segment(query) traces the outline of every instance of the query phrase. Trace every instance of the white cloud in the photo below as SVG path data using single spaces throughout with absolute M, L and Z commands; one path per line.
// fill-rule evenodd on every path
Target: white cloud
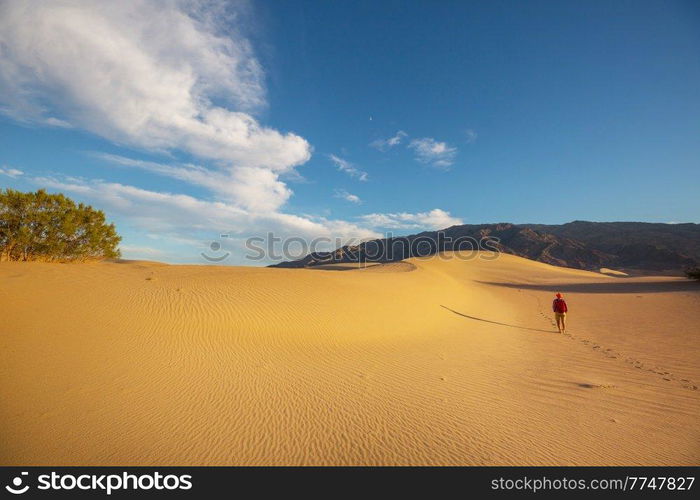
M 359 169 L 352 163 L 335 155 L 331 154 L 329 157 L 339 170 L 344 172 L 351 176 L 351 177 L 356 178 L 360 181 L 368 181 L 368 173 Z
M 394 136 L 387 139 L 378 139 L 370 143 L 370 147 L 371 146 L 381 151 L 387 151 L 395 146 L 400 144 L 404 138 L 408 136 L 406 132 L 399 130 Z
M 311 146 L 302 137 L 263 126 L 250 114 L 266 105 L 263 72 L 248 41 L 237 28 L 239 12 L 229 12 L 225 3 L 184 0 L 97 2 L 90 0 L 28 0 L 20 2 L 1 2 L 0 11 L 0 111 L 25 122 L 79 127 L 118 143 L 153 150 L 181 150 L 200 157 L 219 161 L 230 167 L 264 168 L 275 173 L 285 172 L 307 161 L 311 154 Z
M 23 175 L 23 171 L 17 169 L 11 168 L 7 166 L 3 166 L 0 170 L 0 175 L 4 175 L 8 176 L 12 178 L 16 178 L 22 175 Z
M 98 2 L 83 0 L 0 2 L 0 111 L 19 120 L 56 127 L 79 127 L 118 143 L 150 150 L 178 150 L 213 161 L 213 166 L 169 165 L 112 157 L 108 160 L 205 187 L 226 202 L 251 211 L 275 211 L 285 204 L 293 193 L 280 178 L 299 178 L 294 167 L 309 160 L 312 147 L 301 137 L 262 126 L 251 114 L 266 105 L 263 72 L 247 39 L 237 29 L 244 5 L 213 1 L 185 0 Z
M 72 128 L 71 124 L 63 120 L 53 117 L 48 117 L 42 122 L 46 125 L 61 128 Z
M 343 199 L 352 203 L 358 204 L 362 203 L 361 199 L 356 195 L 352 194 L 347 191 L 343 189 L 335 189 L 334 192 L 334 197 Z
M 187 183 L 204 187 L 216 194 L 221 199 L 241 208 L 255 212 L 272 211 L 278 210 L 291 196 L 292 192 L 278 177 L 275 173 L 263 168 L 247 167 L 241 167 L 228 171 L 215 171 L 198 165 L 190 164 L 171 165 L 128 158 L 116 155 L 100 153 L 91 153 L 96 157 L 119 165 L 138 168 L 153 173 L 177 179 Z
M 465 132 L 466 137 L 466 141 L 468 144 L 472 144 L 476 142 L 478 135 L 473 129 L 467 129 Z
M 432 138 L 413 139 L 408 145 L 414 152 L 418 161 L 440 168 L 447 169 L 453 164 L 457 153 L 457 149 L 449 146 L 444 142 L 439 142 Z
M 461 219 L 452 217 L 449 212 L 439 209 L 434 209 L 428 212 L 414 213 L 389 213 L 383 214 L 377 213 L 365 215 L 359 218 L 369 227 L 385 229 L 443 229 L 454 225 L 458 225 L 463 223 Z

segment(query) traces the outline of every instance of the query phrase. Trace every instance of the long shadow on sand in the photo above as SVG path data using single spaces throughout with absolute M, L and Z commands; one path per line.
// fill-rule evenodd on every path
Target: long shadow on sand
M 542 332 L 547 333 L 553 333 L 553 330 L 546 330 L 526 327 L 515 325 L 508 324 L 467 315 L 451 309 L 443 305 L 440 306 L 455 314 L 469 319 L 475 320 L 508 327 L 526 330 Z
M 547 291 L 551 292 L 555 291 L 577 293 L 599 293 L 622 294 L 630 294 L 672 292 L 680 292 L 695 293 L 700 292 L 700 283 L 693 281 L 659 281 L 631 282 L 621 278 L 620 281 L 605 283 L 579 283 L 557 284 L 525 284 L 490 282 L 478 282 L 484 284 L 526 290 Z

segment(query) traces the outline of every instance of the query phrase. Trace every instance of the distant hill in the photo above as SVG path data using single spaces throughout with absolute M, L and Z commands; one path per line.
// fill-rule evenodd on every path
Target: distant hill
M 597 222 L 576 221 L 559 225 L 498 223 L 500 224 L 458 225 L 439 231 L 424 232 L 409 236 L 372 240 L 356 246 L 346 246 L 331 252 L 321 252 L 310 254 L 301 259 L 277 264 L 271 267 L 299 268 L 329 264 L 363 262 L 392 262 L 411 257 L 431 255 L 439 251 L 460 249 L 465 250 L 480 246 L 482 250 L 497 249 L 503 252 L 558 266 L 590 270 L 597 270 L 604 267 L 640 273 L 649 272 L 681 273 L 686 268 L 700 265 L 700 224 L 674 224 L 631 222 Z

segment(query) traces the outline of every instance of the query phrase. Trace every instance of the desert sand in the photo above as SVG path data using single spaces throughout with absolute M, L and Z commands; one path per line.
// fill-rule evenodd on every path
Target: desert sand
M 672 465 L 700 463 L 700 285 L 680 278 L 628 278 L 555 267 L 507 255 L 446 256 L 414 260 L 363 269 L 327 270 L 181 266 L 144 262 L 78 264 L 0 263 L 0 419 L 0 464 L 5 465 L 361 465 L 365 464 L 404 465 Z M 555 291 L 562 291 L 570 306 L 568 333 L 557 333 L 549 305 Z

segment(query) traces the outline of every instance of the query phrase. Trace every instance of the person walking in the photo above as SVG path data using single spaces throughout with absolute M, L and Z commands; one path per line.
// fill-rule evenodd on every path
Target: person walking
M 555 318 L 559 333 L 566 332 L 566 315 L 568 311 L 567 305 L 561 293 L 556 293 L 556 297 L 553 302 L 552 309 L 555 315 Z

